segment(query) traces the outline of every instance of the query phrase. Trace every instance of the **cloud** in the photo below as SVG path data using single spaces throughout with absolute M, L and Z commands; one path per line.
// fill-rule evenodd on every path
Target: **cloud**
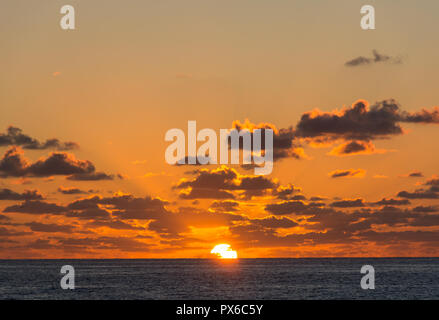
M 305 153 L 303 149 L 297 142 L 298 141 L 294 142 L 294 131 L 292 127 L 281 129 L 277 129 L 276 126 L 270 123 L 265 123 L 255 124 L 246 119 L 242 124 L 239 120 L 233 121 L 232 125 L 232 129 L 235 129 L 239 131 L 244 130 L 248 130 L 251 134 L 252 140 L 253 142 L 253 131 L 257 129 L 261 130 L 261 149 L 265 151 L 265 130 L 269 129 L 273 130 L 273 159 L 276 161 L 284 158 L 307 159 L 308 157 Z M 240 148 L 244 147 L 243 146 L 242 137 L 240 137 Z
M 274 216 L 264 218 L 260 219 L 251 219 L 250 221 L 252 225 L 256 225 L 261 226 L 265 228 L 290 228 L 298 226 L 298 223 L 286 217 L 284 217 L 278 218 Z
M 278 199 L 287 200 L 292 199 L 293 195 L 293 194 L 301 192 L 301 189 L 296 187 L 291 184 L 287 184 L 289 185 L 282 185 L 277 188 L 273 193 Z
M 88 192 L 89 191 L 84 191 L 78 188 L 65 188 L 61 186 L 58 188 L 58 192 L 62 193 L 63 194 L 69 195 L 80 194 L 87 194 Z
M 437 176 L 433 176 L 433 177 L 425 182 L 424 185 L 429 187 L 429 190 L 435 192 L 439 192 L 439 178 Z
M 278 203 L 272 204 L 268 204 L 265 208 L 265 210 L 273 214 L 278 215 L 290 214 L 295 213 L 295 214 L 302 213 L 308 209 L 309 207 L 305 202 L 298 200 L 294 200 L 292 201 L 286 201 Z
M 88 249 L 90 248 L 96 250 L 119 250 L 127 252 L 145 252 L 149 251 L 152 246 L 143 242 L 130 237 L 122 237 L 100 236 L 101 237 L 93 238 L 89 237 L 83 238 L 62 238 L 56 239 L 57 243 L 56 244 L 58 247 L 69 251 L 73 249 Z
M 66 216 L 80 219 L 81 220 L 107 221 L 111 220 L 111 215 L 110 211 L 107 210 L 98 206 L 98 205 L 95 204 L 90 207 L 84 208 L 80 210 L 71 210 L 66 213 Z
M 427 190 L 421 190 L 413 192 L 402 191 L 397 194 L 398 197 L 410 199 L 439 199 L 439 194 L 435 192 Z
M 349 141 L 338 146 L 332 149 L 328 154 L 335 156 L 347 156 L 358 155 L 377 154 L 381 154 L 386 152 L 386 150 L 380 150 L 376 149 L 372 142 L 368 141 Z
M 415 123 L 432 124 L 439 124 L 439 107 L 435 107 L 430 111 L 426 109 L 422 109 L 421 111 L 415 112 L 409 113 L 411 112 L 404 112 L 402 117 L 402 121 L 407 122 Z
M 352 106 L 329 112 L 323 112 L 317 109 L 303 114 L 293 130 L 292 130 L 294 142 L 299 145 L 307 144 L 312 147 L 327 147 L 335 144 L 339 144 L 327 154 L 337 156 L 347 156 L 384 153 L 388 150 L 376 149 L 371 140 L 382 139 L 388 139 L 394 136 L 401 135 L 406 133 L 400 123 L 439 124 L 439 108 L 435 107 L 430 110 L 424 109 L 420 111 L 410 112 L 402 110 L 399 104 L 394 99 L 390 99 L 377 102 L 370 106 L 368 102 L 364 100 L 359 100 L 353 103 Z
M 14 205 L 6 207 L 3 211 L 4 213 L 13 212 L 17 213 L 38 214 L 60 214 L 66 211 L 66 208 L 53 203 L 50 203 L 38 200 L 25 200 L 24 202 L 18 205 Z
M 28 227 L 33 231 L 37 232 L 54 233 L 58 232 L 67 233 L 71 233 L 75 231 L 75 227 L 69 225 L 49 224 L 42 223 L 36 222 L 32 222 L 28 223 L 23 224 Z
M 230 226 L 235 222 L 247 220 L 242 216 L 237 214 L 227 213 L 222 213 L 218 212 L 214 213 L 201 209 L 190 207 L 180 207 L 177 212 L 169 212 L 165 213 L 153 221 L 149 225 L 149 229 L 158 233 L 164 236 L 168 236 L 175 237 L 179 234 L 189 232 L 191 227 L 200 228 L 209 228 L 225 226 Z
M 16 236 L 14 237 L 21 236 L 25 236 L 31 234 L 30 232 L 25 232 L 17 231 L 3 227 L 0 227 L 0 237 L 7 237 Z M 4 242 L 4 239 L 2 239 L 2 242 Z
M 186 189 L 181 191 L 179 195 L 180 198 L 183 199 L 189 200 L 190 199 L 235 199 L 235 195 L 228 191 L 222 190 L 204 189 L 200 189 L 188 188 Z
M 227 200 L 223 201 L 213 201 L 209 208 L 213 211 L 216 212 L 230 212 L 237 211 L 239 208 L 239 202 L 235 201 Z
M 57 139 L 49 139 L 44 142 L 41 142 L 36 139 L 24 134 L 20 128 L 9 126 L 6 131 L 6 133 L 0 133 L 0 146 L 22 146 L 22 148 L 27 149 L 41 150 L 46 149 L 56 149 L 62 151 L 70 150 L 78 148 L 80 146 L 75 142 L 62 142 Z
M 326 112 L 314 111 L 303 114 L 296 127 L 296 136 L 304 138 L 310 138 L 323 137 L 328 141 L 342 139 L 351 141 L 354 140 L 368 140 L 387 137 L 391 135 L 398 135 L 404 133 L 398 122 L 400 121 L 399 106 L 394 100 L 388 100 L 382 101 L 370 107 L 367 101 L 363 100 L 357 100 L 350 108 L 346 108 L 340 111 Z
M 126 230 L 141 231 L 147 229 L 141 226 L 136 226 L 119 220 L 101 221 L 97 220 L 89 223 L 88 226 L 93 227 L 105 227 L 118 230 Z
M 34 176 L 43 177 L 57 175 L 86 174 L 94 173 L 95 167 L 91 162 L 87 160 L 82 160 L 76 159 L 74 155 L 66 153 L 51 153 L 47 158 L 43 158 L 30 165 L 29 167 L 25 169 L 27 173 Z
M 6 188 L 2 189 L 0 189 L 0 200 L 42 200 L 43 196 L 36 190 L 27 190 L 21 194 Z
M 364 207 L 365 205 L 364 200 L 360 198 L 353 200 L 343 200 L 332 202 L 330 205 L 333 207 L 343 208 L 360 207 Z
M 92 172 L 90 173 L 79 173 L 73 174 L 69 176 L 66 178 L 67 180 L 80 181 L 90 181 L 109 180 L 113 180 L 115 179 L 115 175 L 109 174 L 107 174 L 103 172 Z M 123 177 L 119 175 L 117 175 L 118 178 L 123 179 Z
M 423 176 L 422 172 L 418 171 L 412 171 L 414 172 L 409 172 L 411 173 L 407 174 L 407 177 L 415 177 L 415 178 L 419 177 L 423 177 Z
M 0 159 L 0 176 L 7 177 L 11 176 L 20 177 L 30 176 L 37 177 L 48 177 L 56 175 L 70 175 L 69 179 L 74 180 L 93 180 L 112 179 L 108 174 L 95 172 L 95 166 L 89 161 L 76 159 L 74 155 L 63 152 L 56 152 L 50 153 L 48 157 L 40 159 L 33 163 L 30 163 L 24 156 L 21 148 L 13 146 L 6 151 L 2 159 Z
M 410 201 L 406 199 L 389 199 L 383 198 L 382 200 L 372 203 L 374 205 L 398 206 L 401 205 L 409 205 L 410 203 Z
M 180 198 L 185 199 L 209 198 L 212 199 L 234 199 L 238 196 L 249 198 L 264 195 L 268 190 L 272 190 L 278 188 L 278 182 L 272 179 L 262 176 L 243 175 L 239 173 L 234 169 L 226 166 L 222 166 L 211 170 L 206 169 L 196 170 L 194 172 L 197 176 L 190 180 L 184 178 L 178 182 L 174 189 L 183 189 L 180 193 Z
M 385 63 L 398 64 L 402 63 L 402 61 L 400 57 L 393 57 L 385 55 L 379 53 L 375 50 L 373 50 L 373 57 L 368 57 L 360 56 L 351 60 L 347 61 L 344 65 L 348 67 L 353 67 L 378 63 Z
M 328 174 L 331 178 L 339 178 L 343 177 L 352 178 L 362 178 L 365 176 L 366 172 L 365 170 L 361 169 L 348 169 L 346 170 L 337 170 L 333 171 Z
M 108 209 L 112 210 L 112 215 L 120 219 L 135 219 L 144 220 L 157 219 L 163 214 L 168 212 L 165 206 L 167 202 L 158 198 L 145 197 L 143 198 L 137 198 L 131 195 L 116 195 L 112 197 L 104 197 L 94 196 L 94 197 L 77 200 L 71 203 L 67 207 L 71 210 L 77 210 L 82 213 L 86 210 L 98 210 L 96 209 L 104 210 L 97 205 L 108 207 Z

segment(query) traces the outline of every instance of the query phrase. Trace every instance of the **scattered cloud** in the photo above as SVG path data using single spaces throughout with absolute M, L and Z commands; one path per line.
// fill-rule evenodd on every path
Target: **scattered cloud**
M 62 142 L 58 139 L 54 138 L 42 142 L 23 133 L 21 129 L 13 126 L 9 126 L 6 131 L 6 133 L 0 133 L 0 146 L 20 146 L 25 149 L 43 150 L 46 149 L 54 149 L 64 151 L 75 149 L 79 148 L 79 144 L 75 142 Z
M 5 188 L 4 189 L 0 189 L 0 200 L 41 200 L 44 198 L 38 190 L 27 190 L 22 193 L 18 193 L 9 189 Z
M 346 170 L 337 170 L 333 171 L 328 174 L 331 178 L 339 178 L 343 177 L 352 178 L 362 178 L 365 176 L 366 172 L 365 170 L 361 169 L 348 169 Z
M 373 57 L 368 57 L 360 56 L 351 60 L 347 61 L 344 66 L 350 67 L 354 67 L 367 65 L 379 63 L 384 63 L 399 64 L 403 63 L 401 57 L 393 57 L 378 53 L 378 51 L 373 49 L 372 54 L 373 52 Z

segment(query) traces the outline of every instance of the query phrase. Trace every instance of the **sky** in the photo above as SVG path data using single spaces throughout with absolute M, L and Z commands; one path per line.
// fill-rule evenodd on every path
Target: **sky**
M 228 1 L 134 1 L 41 1 L 7 0 L 0 3 L 0 30 L 2 71 L 0 75 L 0 258 L 208 258 L 214 245 L 227 242 L 242 257 L 439 256 L 439 182 L 437 140 L 439 136 L 438 46 L 436 42 L 438 1 L 360 1 L 250 0 Z M 239 126 L 276 127 L 274 172 L 262 177 L 239 165 L 170 166 L 165 160 L 165 132 L 175 127 L 186 131 L 189 120 L 197 121 L 197 128 L 233 128 Z M 360 9 L 365 3 L 375 7 L 376 30 L 360 29 Z M 60 29 L 60 8 L 67 3 L 75 8 L 76 30 Z

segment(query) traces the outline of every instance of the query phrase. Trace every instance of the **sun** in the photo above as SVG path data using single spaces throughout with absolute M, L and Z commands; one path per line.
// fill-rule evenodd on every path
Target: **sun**
M 218 244 L 212 249 L 210 253 L 213 254 L 217 255 L 219 258 L 224 259 L 237 259 L 237 252 L 234 250 L 232 250 L 230 245 L 228 244 Z

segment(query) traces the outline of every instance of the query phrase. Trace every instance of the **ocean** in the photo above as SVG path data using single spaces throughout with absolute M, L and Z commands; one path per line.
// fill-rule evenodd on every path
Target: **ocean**
M 0 260 L 0 299 L 143 299 L 283 299 L 325 299 L 439 299 L 439 258 L 311 258 L 309 259 L 240 259 L 231 261 L 202 259 L 144 259 L 122 260 Z M 63 290 L 60 285 L 60 281 L 63 276 L 60 272 L 62 265 L 72 265 L 75 270 L 75 290 Z M 375 272 L 375 290 L 365 290 L 361 288 L 360 283 L 362 276 L 360 270 L 363 265 L 373 265 Z

